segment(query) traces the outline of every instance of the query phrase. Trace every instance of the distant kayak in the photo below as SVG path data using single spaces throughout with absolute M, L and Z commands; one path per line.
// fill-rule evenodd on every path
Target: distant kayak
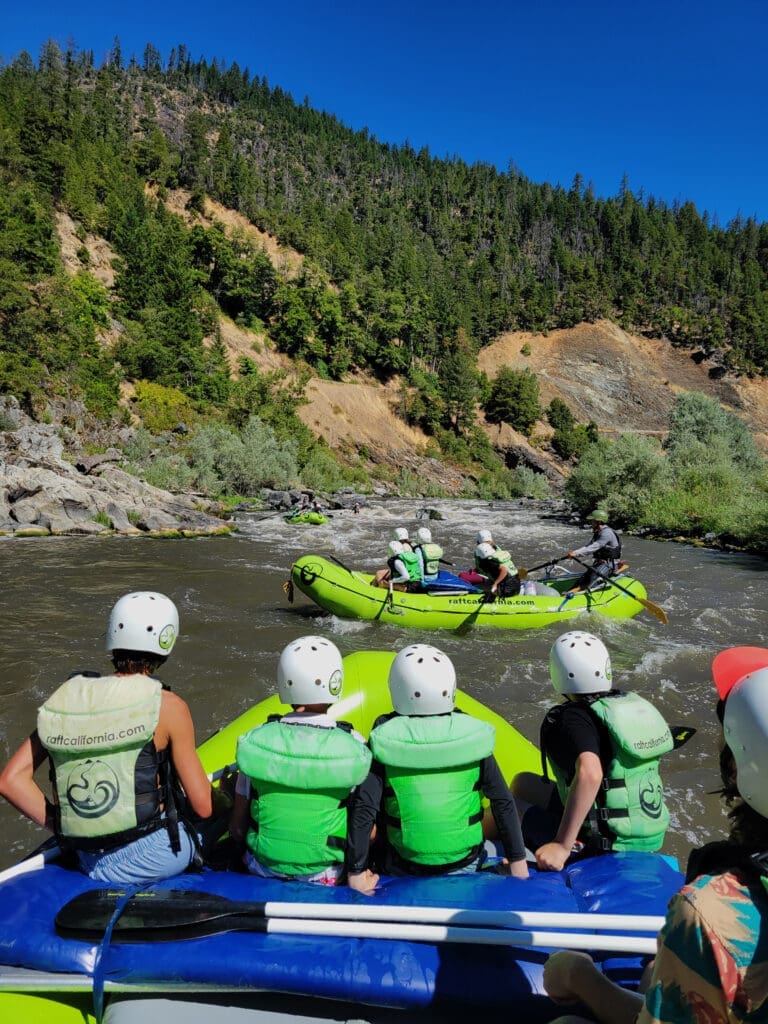
M 372 575 L 351 570 L 317 555 L 307 554 L 293 563 L 288 589 L 290 599 L 292 585 L 325 610 L 341 618 L 382 621 L 404 627 L 453 630 L 481 626 L 514 629 L 540 628 L 554 623 L 570 620 L 584 613 L 598 613 L 615 619 L 627 619 L 639 614 L 647 591 L 640 581 L 623 573 L 617 577 L 617 587 L 610 583 L 589 592 L 579 592 L 570 598 L 565 595 L 576 582 L 578 575 L 565 575 L 534 583 L 537 592 L 491 601 L 482 593 L 444 588 L 422 592 L 401 592 L 371 585 Z

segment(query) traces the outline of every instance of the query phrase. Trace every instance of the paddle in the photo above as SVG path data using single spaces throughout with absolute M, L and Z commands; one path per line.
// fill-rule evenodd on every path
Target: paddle
M 616 588 L 635 600 L 640 604 L 660 621 L 664 624 L 668 624 L 669 619 L 665 611 L 659 606 L 649 600 L 640 597 L 634 594 L 628 589 L 619 584 L 611 577 L 603 577 L 606 583 Z M 565 556 L 570 558 L 586 569 L 591 570 L 592 567 L 575 556 Z
M 734 685 L 745 676 L 750 673 L 768 666 L 768 648 L 743 646 L 731 648 L 723 651 L 716 655 L 712 663 L 712 676 L 720 698 L 725 699 Z
M 647 953 L 656 951 L 655 939 L 636 936 L 600 935 L 528 930 L 534 921 L 550 921 L 552 926 L 591 928 L 600 927 L 591 915 L 551 915 L 453 910 L 448 908 L 375 907 L 371 905 L 351 905 L 287 904 L 251 901 L 231 901 L 213 894 L 171 890 L 139 893 L 130 899 L 114 926 L 112 941 L 173 941 L 236 930 L 280 934 L 293 934 L 467 944 L 553 947 Z M 116 888 L 83 892 L 65 905 L 56 915 L 56 927 L 60 934 L 97 939 L 103 935 L 124 892 Z M 606 915 L 605 930 L 626 930 L 657 931 L 662 918 L 637 918 Z M 469 926 L 468 921 L 487 921 L 489 913 L 495 921 L 516 930 Z M 417 924 L 412 921 L 422 916 L 450 924 Z M 312 915 L 310 919 L 293 920 L 291 917 Z
M 567 556 L 567 555 L 552 559 L 533 567 L 527 569 L 519 567 L 517 568 L 517 572 L 521 580 L 525 580 L 530 573 L 551 566 L 553 566 Z

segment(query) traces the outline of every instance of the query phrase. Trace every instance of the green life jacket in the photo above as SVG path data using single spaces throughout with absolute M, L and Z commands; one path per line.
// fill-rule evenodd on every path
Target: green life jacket
M 388 841 L 402 860 L 419 865 L 453 865 L 467 858 L 482 841 L 482 809 L 479 788 L 480 762 L 493 753 L 496 733 L 492 725 L 461 713 L 429 716 L 394 716 L 371 731 L 370 743 L 374 756 L 385 768 L 385 815 Z
M 674 741 L 668 726 L 658 710 L 645 699 L 634 693 L 618 693 L 589 702 L 589 709 L 607 728 L 611 744 L 611 760 L 605 771 L 595 808 L 584 823 L 589 839 L 607 849 L 620 850 L 655 851 L 661 848 L 670 818 L 663 796 L 663 786 L 659 771 L 659 758 L 673 749 Z M 565 803 L 569 787 L 565 778 L 553 762 L 553 769 L 561 800 Z
M 421 551 L 423 563 L 423 573 L 424 579 L 436 579 L 439 572 L 439 567 L 440 561 L 444 553 L 442 547 L 434 543 L 423 543 L 416 548 Z
M 421 564 L 418 556 L 413 550 L 404 550 L 395 557 L 400 560 L 405 567 L 411 582 L 415 582 L 421 580 L 422 576 Z
M 371 763 L 371 751 L 342 727 L 329 728 L 285 723 L 275 719 L 259 726 L 238 739 L 236 757 L 238 768 L 250 778 L 252 786 L 251 821 L 246 841 L 258 862 L 280 874 L 312 874 L 344 859 L 347 831 L 347 802 L 351 789 L 366 779 Z
M 144 675 L 98 677 L 79 675 L 67 681 L 52 694 L 38 712 L 37 729 L 42 744 L 48 752 L 52 767 L 52 778 L 58 801 L 56 829 L 58 834 L 77 848 L 108 848 L 120 845 L 162 825 L 160 808 L 167 782 L 166 758 L 154 750 L 154 734 L 160 712 L 162 685 L 158 680 Z
M 491 579 L 494 579 L 498 573 L 498 569 L 494 567 L 500 564 L 507 568 L 510 575 L 517 574 L 517 569 L 510 552 L 496 546 L 492 558 L 484 559 L 475 559 L 476 565 L 476 570 Z

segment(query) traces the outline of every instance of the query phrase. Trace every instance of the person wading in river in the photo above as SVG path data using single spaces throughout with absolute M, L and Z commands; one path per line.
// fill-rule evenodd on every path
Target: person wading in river
M 37 728 L 11 758 L 0 776 L 0 794 L 29 819 L 55 833 L 63 849 L 74 851 L 81 869 L 95 880 L 117 884 L 141 884 L 170 877 L 185 870 L 195 858 L 199 840 L 194 827 L 183 819 L 189 810 L 214 830 L 220 814 L 226 814 L 231 802 L 226 794 L 211 786 L 196 752 L 194 727 L 187 704 L 153 676 L 172 651 L 179 629 L 178 611 L 170 599 L 156 592 L 134 592 L 121 597 L 112 610 L 107 629 L 106 650 L 111 654 L 115 674 L 103 677 L 91 672 L 76 675 L 61 685 L 39 710 Z M 36 770 L 49 760 L 54 799 L 48 800 L 33 778 Z

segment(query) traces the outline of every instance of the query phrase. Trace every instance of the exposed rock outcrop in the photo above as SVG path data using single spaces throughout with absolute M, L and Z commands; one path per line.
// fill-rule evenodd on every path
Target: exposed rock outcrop
M 116 449 L 99 456 L 76 455 L 71 462 L 65 455 L 64 432 L 60 426 L 35 423 L 21 411 L 14 398 L 0 400 L 0 413 L 5 425 L 16 428 L 0 432 L 0 534 L 22 536 L 45 535 L 90 535 L 107 533 L 169 535 L 203 535 L 227 532 L 231 527 L 221 519 L 200 508 L 198 500 L 191 496 L 177 495 L 154 487 L 126 472 L 116 464 L 121 455 Z

